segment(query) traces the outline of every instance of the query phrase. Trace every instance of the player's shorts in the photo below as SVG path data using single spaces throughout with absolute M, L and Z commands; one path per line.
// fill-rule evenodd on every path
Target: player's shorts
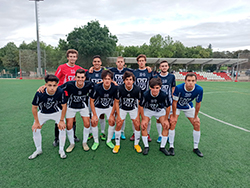
M 138 114 L 138 108 L 136 108 L 132 110 L 126 110 L 120 109 L 120 116 L 123 121 L 126 117 L 126 116 L 128 112 L 130 116 L 130 120 L 131 118 L 132 120 L 136 119 L 136 118 Z
M 188 118 L 194 118 L 195 114 L 195 108 L 193 107 L 194 108 L 186 109 L 178 109 L 177 107 L 176 111 L 176 115 L 180 115 L 181 110 L 183 113 L 184 111 L 185 116 Z
M 77 109 L 71 108 L 67 108 L 66 117 L 67 118 L 74 118 L 77 112 L 80 112 L 80 115 L 83 117 L 89 117 L 89 111 L 88 107 L 84 108 Z
M 100 115 L 105 114 L 106 114 L 107 118 L 108 119 L 109 119 L 112 109 L 112 107 L 108 107 L 110 108 L 95 108 L 98 119 L 99 119 Z M 92 116 L 93 118 L 93 114 L 92 112 Z
M 166 111 L 167 110 L 163 109 L 162 110 L 158 112 L 147 109 L 144 108 L 144 115 L 150 118 L 150 120 L 152 116 L 153 118 L 153 116 L 157 119 L 158 119 L 162 116 L 165 116 L 166 115 Z
M 56 124 L 57 122 L 57 125 L 60 121 L 61 115 L 61 111 L 60 111 L 53 113 L 49 114 L 41 113 L 39 110 L 38 113 L 38 120 L 40 124 L 41 125 L 42 125 L 48 121 L 49 120 L 54 120 Z M 65 123 L 65 120 L 64 121 Z

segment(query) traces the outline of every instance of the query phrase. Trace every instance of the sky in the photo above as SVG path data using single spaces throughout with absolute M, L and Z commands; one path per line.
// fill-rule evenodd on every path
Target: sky
M 53 46 L 57 46 L 59 39 L 66 39 L 66 35 L 75 29 L 74 28 L 83 26 L 92 20 L 98 20 L 102 27 L 105 25 L 109 28 L 110 34 L 118 36 L 118 41 L 117 45 L 130 46 L 149 44 L 150 38 L 155 35 L 160 34 L 164 37 L 171 36 L 174 41 L 179 41 L 188 47 L 200 45 L 205 48 L 211 43 L 213 51 L 232 51 L 250 49 L 250 0 L 212 0 L 208 1 L 196 0 L 178 0 L 174 1 L 170 0 L 159 0 L 155 1 L 151 0 L 96 0 L 92 1 L 88 0 L 81 1 L 77 0 L 45 0 L 38 3 L 39 26 L 40 40 Z M 18 47 L 24 40 L 27 44 L 36 39 L 35 1 L 27 0 L 0 0 L 0 48 L 4 47 L 8 42 L 14 42 Z

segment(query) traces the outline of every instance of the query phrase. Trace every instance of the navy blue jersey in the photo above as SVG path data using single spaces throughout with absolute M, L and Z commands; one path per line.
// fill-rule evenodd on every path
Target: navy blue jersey
M 172 104 L 168 97 L 166 93 L 160 90 L 159 94 L 155 97 L 151 95 L 151 90 L 149 90 L 143 93 L 143 97 L 139 104 L 141 106 L 150 110 L 157 112 L 161 111 L 163 109 L 168 107 Z
M 65 95 L 64 91 L 60 88 L 58 86 L 57 90 L 54 95 L 50 95 L 47 93 L 47 89 L 46 88 L 44 93 L 40 93 L 38 92 L 36 93 L 34 98 L 31 105 L 38 106 L 39 110 L 42 113 L 49 114 L 60 111 L 61 105 L 66 103 L 65 96 Z
M 113 67 L 108 69 L 110 70 L 114 73 L 114 77 L 113 80 L 119 85 L 123 84 L 124 83 L 123 80 L 123 74 L 127 71 L 133 72 L 133 69 L 128 68 L 124 68 L 121 70 L 117 70 L 119 69 Z
M 85 85 L 81 88 L 78 88 L 76 85 L 76 81 L 70 81 L 60 86 L 63 90 L 67 91 L 68 95 L 68 107 L 78 109 L 88 107 L 88 100 L 89 94 L 93 88 L 94 84 L 93 83 L 89 81 L 85 81 L 84 84 Z
M 165 76 L 163 76 L 159 73 L 158 73 L 153 77 L 157 78 L 157 77 L 161 78 L 162 84 L 162 85 L 161 89 L 166 92 L 168 92 L 169 87 L 172 93 L 172 88 L 176 86 L 176 82 L 175 77 L 173 74 L 169 73 Z
M 125 84 L 123 84 L 118 87 L 117 96 L 118 101 L 119 99 L 119 107 L 124 110 L 132 110 L 136 108 L 138 100 L 140 101 L 142 97 L 142 93 L 140 87 L 135 85 L 133 85 L 133 88 L 129 91 L 126 89 Z
M 118 86 L 115 86 L 112 82 L 110 88 L 107 90 L 104 89 L 103 84 L 104 83 L 99 83 L 94 86 L 94 88 L 90 94 L 90 97 L 93 99 L 95 99 L 94 103 L 96 108 L 108 108 L 112 106 L 114 101 L 117 97 L 117 90 Z
M 177 85 L 173 94 L 173 100 L 174 100 L 178 101 L 177 106 L 178 109 L 189 109 L 193 107 L 193 104 L 192 102 L 195 98 L 197 103 L 201 102 L 203 97 L 203 88 L 200 86 L 196 84 L 195 85 L 194 89 L 191 91 L 187 91 L 185 88 L 185 83 L 183 83 L 178 85 Z
M 99 71 L 95 71 L 93 68 L 93 73 L 89 73 L 89 71 L 86 72 L 86 80 L 88 80 L 95 84 L 102 81 L 101 74 L 104 69 L 102 67 Z
M 140 69 L 133 70 L 135 71 L 133 72 L 136 78 L 136 83 L 135 81 L 136 85 L 137 85 L 141 88 L 142 92 L 144 92 L 148 90 L 149 88 L 149 82 L 152 77 L 153 77 L 153 73 L 151 72 L 150 74 L 146 68 L 142 70 Z

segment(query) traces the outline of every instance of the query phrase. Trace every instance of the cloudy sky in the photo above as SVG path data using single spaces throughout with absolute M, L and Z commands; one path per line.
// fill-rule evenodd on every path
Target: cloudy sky
M 79 27 L 85 25 L 92 20 L 98 20 L 102 26 L 106 25 L 112 34 L 118 36 L 118 44 L 125 45 L 123 46 L 148 44 L 151 37 L 157 34 L 164 36 L 170 35 L 174 41 L 178 40 L 186 46 L 192 46 L 201 45 L 206 48 L 211 42 L 214 51 L 220 51 L 227 50 L 232 51 L 250 49 L 250 0 L 212 0 L 208 1 L 196 0 L 178 0 L 174 1 L 170 0 L 103 0 L 81 0 L 45 0 L 38 2 L 40 40 L 57 47 L 60 38 L 66 39 L 65 35 L 72 31 L 75 27 Z M 36 39 L 35 10 L 35 2 L 28 0 L 0 0 L 0 48 L 4 47 L 8 42 L 14 42 L 18 47 L 24 41 L 28 43 Z

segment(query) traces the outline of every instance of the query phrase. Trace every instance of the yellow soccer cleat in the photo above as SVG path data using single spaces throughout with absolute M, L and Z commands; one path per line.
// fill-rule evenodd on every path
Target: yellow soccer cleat
M 142 151 L 141 147 L 138 145 L 134 145 L 134 150 L 135 148 L 136 152 L 141 153 Z
M 113 149 L 113 153 L 118 153 L 120 148 L 120 145 L 115 145 L 115 147 Z

